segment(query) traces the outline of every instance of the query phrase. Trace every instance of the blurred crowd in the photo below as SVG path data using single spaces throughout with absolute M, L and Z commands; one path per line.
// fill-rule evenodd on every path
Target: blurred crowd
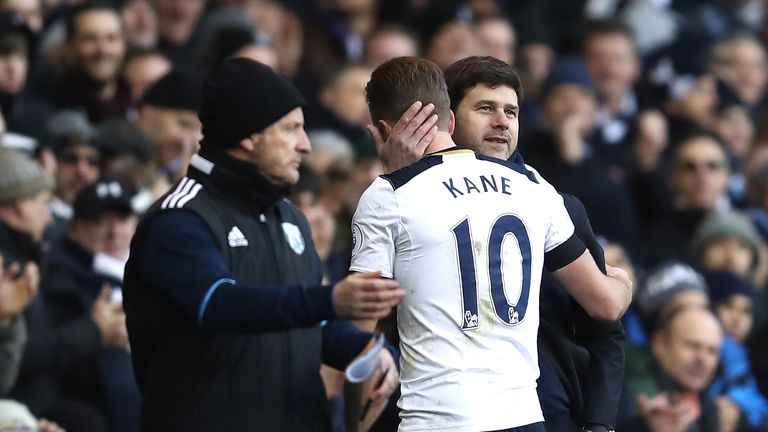
M 48 418 L 71 430 L 138 431 L 139 394 L 133 379 L 120 287 L 130 239 L 142 212 L 181 177 L 202 136 L 198 113 L 203 77 L 226 58 L 241 55 L 265 63 L 291 79 L 307 98 L 306 125 L 312 147 L 291 197 L 307 216 L 330 283 L 347 275 L 352 241 L 349 224 L 361 193 L 383 171 L 367 127 L 370 122 L 364 90 L 373 68 L 392 57 L 422 55 L 444 68 L 469 55 L 490 55 L 515 65 L 523 81 L 518 150 L 557 190 L 580 197 L 604 246 L 608 263 L 629 270 L 636 282 L 635 303 L 624 319 L 628 339 L 626 376 L 617 430 L 686 431 L 768 431 L 768 247 L 768 23 L 766 2 L 757 0 L 129 0 L 90 4 L 75 0 L 0 0 L 0 255 L 0 396 L 23 403 L 0 405 L 0 427 L 9 412 L 26 412 L 26 418 Z M 41 420 L 40 430 L 57 431 L 57 425 Z

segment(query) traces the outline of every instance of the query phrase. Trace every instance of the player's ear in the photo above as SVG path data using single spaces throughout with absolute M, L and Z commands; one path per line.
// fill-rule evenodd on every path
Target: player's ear
M 455 116 L 453 111 L 449 109 L 449 118 L 448 131 L 450 135 L 453 135 L 455 128 Z
M 393 126 L 388 123 L 387 121 L 383 120 L 379 120 L 376 122 L 376 126 L 380 133 L 384 141 L 386 141 L 390 135 L 392 131 Z

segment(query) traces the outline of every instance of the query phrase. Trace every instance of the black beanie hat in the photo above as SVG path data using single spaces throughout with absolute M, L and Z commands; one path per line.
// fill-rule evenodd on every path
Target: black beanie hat
M 241 140 L 269 126 L 297 107 L 304 106 L 306 102 L 294 85 L 286 78 L 265 65 L 250 59 L 242 58 L 231 58 L 226 60 L 208 76 L 203 87 L 203 100 L 199 115 L 202 125 L 203 139 L 202 146 L 212 146 L 225 149 L 237 146 Z
M 140 104 L 153 106 L 162 108 L 186 110 L 197 113 L 200 108 L 201 102 L 201 96 L 202 78 L 195 73 L 174 69 L 162 77 L 147 89 L 141 100 Z

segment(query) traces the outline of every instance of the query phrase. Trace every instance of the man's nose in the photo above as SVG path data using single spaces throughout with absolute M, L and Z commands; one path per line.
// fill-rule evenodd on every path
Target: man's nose
M 492 118 L 491 126 L 494 128 L 504 129 L 505 130 L 509 128 L 509 119 L 506 115 L 503 110 L 500 110 L 495 112 Z

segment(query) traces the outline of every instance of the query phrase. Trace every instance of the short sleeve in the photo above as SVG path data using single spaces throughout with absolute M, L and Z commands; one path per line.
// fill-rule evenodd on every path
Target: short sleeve
M 394 190 L 391 184 L 379 176 L 362 195 L 352 222 L 352 235 L 353 241 L 350 271 L 358 272 L 381 271 L 383 277 L 394 278 L 395 246 L 399 231 L 399 214 Z
M 526 166 L 529 170 L 533 172 L 539 182 L 540 187 L 543 189 L 542 197 L 546 198 L 542 201 L 547 204 L 546 210 L 549 217 L 547 233 L 545 243 L 545 252 L 549 252 L 569 239 L 574 235 L 574 226 L 565 206 L 561 195 L 533 168 Z

